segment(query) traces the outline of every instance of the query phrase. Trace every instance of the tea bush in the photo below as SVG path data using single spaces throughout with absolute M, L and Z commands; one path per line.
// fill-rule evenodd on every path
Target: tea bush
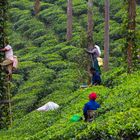
M 64 0 L 41 0 L 41 10 L 37 16 L 32 16 L 31 11 L 34 4 L 34 0 L 23 0 L 19 1 L 11 0 L 9 2 L 11 5 L 9 12 L 8 30 L 8 34 L 10 41 L 20 62 L 19 67 L 13 76 L 12 91 L 12 96 L 13 126 L 7 130 L 0 130 L 0 139 L 5 140 L 21 140 L 26 139 L 30 140 L 34 139 L 39 140 L 55 140 L 80 139 L 84 140 L 103 139 L 117 140 L 124 139 L 138 139 L 140 128 L 139 92 L 140 90 L 139 85 L 140 74 L 138 70 L 129 76 L 125 71 L 125 68 L 120 56 L 124 47 L 124 39 L 121 32 L 122 32 L 124 16 L 123 15 L 124 12 L 123 3 L 118 0 L 110 1 L 110 37 L 110 71 L 102 73 L 103 85 L 84 89 L 79 89 L 80 85 L 87 79 L 87 73 L 86 69 L 89 58 L 83 48 L 86 48 L 87 10 L 87 2 L 83 0 L 73 0 L 73 36 L 72 40 L 68 42 L 64 42 L 66 37 L 66 10 L 67 2 Z M 88 94 L 94 91 L 98 94 L 97 102 L 101 103 L 101 108 L 97 110 L 98 115 L 92 123 L 85 123 L 83 120 L 75 123 L 70 123 L 70 118 L 75 114 L 82 116 L 82 109 L 84 105 L 88 100 Z M 101 47 L 103 51 L 104 17 L 104 0 L 95 0 L 94 3 L 94 35 L 93 35 L 95 43 Z M 35 110 L 50 101 L 52 101 L 60 105 L 59 109 L 54 111 L 40 112 Z M 137 36 L 139 39 L 139 24 L 138 26 L 139 16 L 137 16 Z M 137 15 L 139 14 L 139 7 L 137 7 Z M 140 44 L 137 39 L 137 44 Z
M 40 7 L 41 11 L 42 11 L 51 7 L 52 5 L 53 7 L 53 4 L 45 2 L 41 2 L 41 9 Z
M 15 8 L 19 8 L 21 10 L 29 9 L 31 6 L 32 4 L 33 3 L 27 0 L 22 0 L 20 1 L 13 1 L 11 4 L 11 6 Z
M 17 22 L 21 17 L 26 19 L 30 19 L 31 17 L 31 16 L 28 10 L 20 10 L 17 8 L 11 8 L 9 12 L 9 17 L 12 22 Z
M 73 8 L 74 14 L 73 12 L 74 16 L 79 16 L 83 14 L 86 14 L 87 12 L 87 4 L 84 2 L 82 3 L 76 5 L 75 4 Z
M 42 36 L 46 34 L 47 32 L 43 29 L 39 29 L 41 30 L 33 31 L 30 37 L 32 38 L 30 39 L 34 39 L 40 37 L 38 36 Z
M 62 8 L 56 7 L 58 6 L 54 6 L 52 7 L 51 7 L 40 12 L 39 15 L 39 19 L 46 23 L 47 24 L 52 24 L 53 22 L 54 21 L 55 21 L 60 18 L 59 17 L 59 16 L 64 13 L 61 9 Z M 55 8 L 55 12 L 54 10 Z
M 36 101 L 40 99 L 47 95 L 50 91 L 48 89 L 49 85 L 53 80 L 55 76 L 55 72 L 53 70 L 47 69 L 46 68 L 46 67 L 42 65 L 37 65 L 39 66 L 31 69 L 33 70 L 28 71 L 28 76 L 27 81 L 22 84 L 22 86 L 19 86 L 18 93 L 19 94 L 14 97 L 13 96 L 14 103 L 15 101 L 16 106 L 13 106 L 16 111 L 15 112 L 17 111 L 17 113 L 15 113 L 18 117 L 21 115 L 19 115 L 22 111 L 22 113 L 26 112 L 27 108 L 31 107 L 33 103 L 34 105 Z M 19 106 L 17 109 L 17 105 Z M 39 75 L 37 74 L 40 73 Z M 40 96 L 41 94 L 41 98 Z M 20 112 L 19 110 L 20 108 Z M 27 77 L 27 74 L 26 75 Z

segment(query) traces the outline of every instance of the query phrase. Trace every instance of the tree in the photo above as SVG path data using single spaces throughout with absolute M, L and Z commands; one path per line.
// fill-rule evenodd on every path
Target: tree
M 10 97 L 8 93 L 7 95 L 9 89 L 10 88 L 6 87 L 10 85 L 6 83 L 6 74 L 4 70 L 0 67 L 0 129 L 3 128 L 8 127 L 11 123 L 11 112 L 9 106 L 10 105 L 9 98 Z M 9 0 L 3 0 L 5 1 L 0 1 L 0 18 L 1 16 L 0 21 L 0 48 L 3 48 L 4 46 L 5 30 L 4 31 L 5 26 L 6 14 L 8 2 L 7 1 Z M 4 57 L 4 54 L 2 53 L 0 53 L 0 63 Z
M 109 0 L 105 0 L 105 25 L 104 29 L 105 27 L 104 40 L 104 69 L 106 72 L 109 68 L 109 18 L 110 20 L 109 15 Z
M 92 48 L 93 46 L 93 0 L 88 0 L 88 27 L 87 36 L 88 48 Z
M 135 46 L 135 35 L 136 21 L 135 22 L 136 14 L 136 0 L 128 0 L 128 26 L 127 24 L 128 28 L 127 26 L 128 29 L 128 33 L 126 38 L 127 42 L 127 59 L 128 69 L 128 73 L 131 73 L 133 68 L 133 61 L 134 63 L 133 59 L 133 55 L 135 48 L 136 44 Z
M 72 0 L 68 0 L 67 3 L 67 41 L 71 40 L 72 36 Z
M 87 25 L 87 46 L 89 50 L 93 49 L 93 0 L 88 0 L 87 4 L 88 8 L 88 13 L 87 14 L 88 18 Z M 89 62 L 87 66 L 88 74 L 89 72 L 90 74 L 90 69 L 91 65 Z M 91 75 L 89 74 L 88 81 L 89 85 L 91 82 Z M 93 59 L 92 55 L 87 56 L 91 59 L 92 63 L 93 66 Z
M 40 0 L 35 0 L 34 11 L 35 11 L 35 15 L 37 15 L 39 13 L 40 9 Z

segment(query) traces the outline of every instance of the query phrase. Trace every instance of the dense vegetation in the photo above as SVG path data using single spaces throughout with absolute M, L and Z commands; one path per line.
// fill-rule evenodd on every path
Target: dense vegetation
M 5 128 L 10 125 L 11 119 L 11 113 L 8 112 L 10 112 L 9 107 L 10 105 L 8 100 L 10 95 L 7 89 L 8 89 L 9 85 L 6 79 L 7 79 L 6 76 L 5 70 L 0 67 L 0 129 L 3 128 Z M 7 0 L 3 1 L 0 1 L 0 18 L 1 16 L 0 21 L 0 49 L 4 47 L 3 44 L 6 34 L 5 30 L 6 26 L 5 22 L 7 18 L 7 8 L 8 4 Z M 4 58 L 4 54 L 2 53 L 0 53 L 0 63 Z
M 66 42 L 66 0 L 41 0 L 41 10 L 37 17 L 31 15 L 31 11 L 34 4 L 34 0 L 22 0 L 18 1 L 14 0 L 9 0 L 10 5 L 9 14 L 9 20 L 7 23 L 7 34 L 16 54 L 20 61 L 19 69 L 14 73 L 12 85 L 13 114 L 14 122 L 12 127 L 8 130 L 0 130 L 0 139 L 5 140 L 21 140 L 25 139 L 32 140 L 49 140 L 47 139 L 56 140 L 79 139 L 83 140 L 96 139 L 138 139 L 140 128 L 140 101 L 139 103 L 140 91 L 139 81 L 140 77 L 140 71 L 138 70 L 132 74 L 128 75 L 125 70 L 124 53 L 125 47 L 124 26 L 126 15 L 124 4 L 122 1 L 118 0 L 111 1 L 110 12 L 111 16 L 110 23 L 110 71 L 102 74 L 103 82 L 103 86 L 91 87 L 83 90 L 79 89 L 80 83 L 87 81 L 87 76 L 86 65 L 89 58 L 84 52 L 86 41 L 87 15 L 87 2 L 84 0 L 73 0 L 74 23 L 73 26 L 73 37 L 70 42 Z M 101 108 L 98 111 L 98 115 L 93 123 L 86 123 L 82 121 L 76 123 L 72 123 L 69 121 L 72 115 L 77 114 L 82 115 L 82 107 L 88 100 L 87 96 L 91 91 L 95 91 L 99 96 L 97 101 L 101 104 Z M 103 51 L 104 16 L 104 0 L 94 0 L 94 39 Z M 60 105 L 60 109 L 48 112 L 38 112 L 34 110 L 48 102 L 49 101 L 53 101 Z M 137 46 L 140 46 L 140 24 L 137 23 Z M 140 19 L 140 6 L 137 6 L 137 21 Z

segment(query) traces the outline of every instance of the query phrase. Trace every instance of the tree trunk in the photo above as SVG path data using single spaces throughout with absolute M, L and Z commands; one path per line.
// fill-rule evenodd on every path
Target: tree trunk
M 68 0 L 67 3 L 67 41 L 71 40 L 72 36 L 72 0 Z
M 94 44 L 93 39 L 93 0 L 88 0 L 87 7 L 88 5 L 88 10 L 87 17 L 88 15 L 87 28 L 87 46 L 88 50 L 94 49 L 93 48 Z M 93 68 L 93 59 L 91 54 L 89 55 L 88 56 L 89 61 L 90 60 L 87 67 L 88 75 L 88 84 L 91 84 L 91 80 L 92 82 L 91 77 L 90 71 L 91 65 Z M 92 66 L 91 64 L 92 62 Z
M 128 69 L 128 73 L 131 73 L 132 72 L 133 64 L 132 59 L 133 61 L 133 50 L 135 46 L 135 32 L 136 24 L 135 20 L 136 16 L 136 0 L 128 0 L 128 31 L 127 40 L 128 44 L 127 49 L 127 59 Z
M 93 0 L 88 0 L 88 25 L 87 38 L 88 47 L 89 49 L 93 47 Z
M 105 27 L 104 40 L 104 71 L 107 71 L 109 68 L 109 18 L 110 20 L 109 15 L 109 0 L 105 0 L 105 25 L 104 29 Z
M 37 15 L 39 13 L 40 9 L 40 0 L 35 0 L 34 11 L 35 9 L 35 15 Z
M 5 72 L 0 65 L 0 129 L 8 127 L 11 123 L 11 111 L 9 107 L 10 103 L 9 101 L 9 97 L 10 97 L 8 93 L 9 87 L 8 89 L 7 85 L 10 86 L 7 84 L 6 83 L 6 76 Z M 4 48 L 4 42 L 5 34 L 4 29 L 5 27 L 6 13 L 8 3 L 7 0 L 3 0 L 5 1 L 0 2 L 0 18 L 1 16 L 0 21 L 0 48 Z M 2 53 L 0 53 L 0 61 L 1 63 L 4 58 L 4 54 Z

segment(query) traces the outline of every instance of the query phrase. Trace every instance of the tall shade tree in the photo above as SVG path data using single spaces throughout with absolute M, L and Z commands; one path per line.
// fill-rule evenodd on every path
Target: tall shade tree
M 67 41 L 71 40 L 72 36 L 72 17 L 73 17 L 72 13 L 73 15 L 72 10 L 72 0 L 67 0 L 67 33 L 66 38 L 67 36 Z
M 4 70 L 0 67 L 0 129 L 8 127 L 11 123 L 11 111 L 9 107 L 10 103 L 9 102 L 9 97 L 7 85 L 5 79 L 6 81 L 6 75 Z M 0 21 L 0 48 L 4 48 L 4 45 L 5 31 L 4 29 L 5 27 L 6 14 L 8 2 L 7 2 L 8 0 L 1 1 L 3 0 L 1 0 L 0 3 L 0 18 L 1 16 Z M 0 53 L 0 61 L 1 63 L 4 58 L 4 54 L 2 53 Z
M 40 0 L 35 0 L 34 8 L 35 14 L 36 15 L 39 13 L 40 9 Z
M 105 0 L 105 25 L 104 29 L 105 27 L 104 40 L 104 71 L 107 71 L 109 68 L 109 21 L 110 17 L 109 10 L 109 0 Z
M 133 61 L 134 63 L 133 58 L 133 53 L 135 49 L 136 45 L 135 44 L 135 35 L 136 21 L 135 22 L 136 18 L 136 0 L 128 0 L 128 27 L 127 42 L 127 59 L 128 69 L 128 73 L 131 73 L 133 68 Z
M 88 18 L 87 23 L 87 47 L 90 51 L 93 47 L 93 0 L 88 0 L 87 5 L 88 9 L 87 14 Z M 87 66 L 88 71 L 90 74 L 90 66 L 91 68 L 90 62 Z M 89 78 L 88 82 L 90 85 L 91 81 L 91 77 L 89 73 L 89 77 L 87 78 Z M 93 65 L 93 59 L 92 55 L 89 55 L 91 59 Z
M 94 47 L 93 46 L 93 0 L 88 0 L 88 27 L 87 36 L 88 48 Z

